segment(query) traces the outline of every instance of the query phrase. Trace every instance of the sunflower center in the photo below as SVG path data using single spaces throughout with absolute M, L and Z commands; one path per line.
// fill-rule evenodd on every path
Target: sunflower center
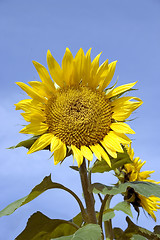
M 76 89 L 74 88 L 61 89 L 57 91 L 57 95 L 49 99 L 45 109 L 46 115 L 47 123 L 49 127 L 49 131 L 59 138 L 61 141 L 70 146 L 72 144 L 79 148 L 83 145 L 88 146 L 94 145 L 103 139 L 105 135 L 109 132 L 111 122 L 112 112 L 109 100 L 105 97 L 104 93 L 101 93 L 95 90 L 94 91 L 87 87 L 80 87 Z

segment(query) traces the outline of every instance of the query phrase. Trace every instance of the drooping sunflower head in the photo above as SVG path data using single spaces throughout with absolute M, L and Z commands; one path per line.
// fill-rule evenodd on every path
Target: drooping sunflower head
M 135 149 L 131 148 L 131 143 L 128 147 L 126 144 L 125 148 L 126 148 L 132 162 L 130 163 L 125 164 L 120 170 L 121 173 L 119 174 L 121 182 L 126 182 L 141 181 L 150 182 L 158 184 L 160 183 L 150 179 L 147 179 L 151 177 L 149 176 L 155 171 L 141 171 L 142 166 L 146 163 L 146 161 L 142 162 L 142 160 L 138 157 L 134 158 L 134 150 Z M 135 192 L 134 188 L 128 187 L 126 192 L 124 195 L 124 199 L 132 204 L 139 215 L 139 208 L 142 207 L 156 222 L 156 217 L 153 211 L 157 211 L 157 209 L 160 209 L 160 198 L 157 197 L 153 195 L 149 197 L 146 197 L 136 192 Z
M 129 187 L 126 192 L 124 198 L 124 199 L 132 204 L 134 208 L 138 213 L 138 217 L 139 215 L 139 208 L 143 208 L 156 222 L 156 217 L 154 212 L 160 209 L 160 198 L 153 195 L 149 197 L 146 197 L 140 194 L 135 192 L 134 189 Z
M 74 157 L 77 161 L 79 168 L 85 158 L 90 161 L 93 159 L 93 152 L 100 161 L 102 157 L 110 166 L 110 160 L 108 154 L 113 157 L 117 157 L 117 152 L 123 152 L 122 144 L 128 144 L 132 141 L 124 134 L 133 134 L 134 132 L 125 122 L 132 112 L 138 108 L 142 103 L 141 99 L 134 97 L 119 97 L 124 93 L 130 90 L 136 83 L 132 83 L 107 89 L 106 88 L 109 84 L 114 74 L 116 65 L 116 61 L 109 64 L 107 59 L 103 64 L 99 66 L 100 53 L 92 62 L 90 55 L 91 49 L 85 54 L 81 48 L 74 58 L 67 47 L 61 66 L 58 64 L 49 51 L 47 54 L 47 60 L 49 71 L 43 66 L 37 62 L 33 62 L 41 81 L 33 81 L 29 82 L 29 86 L 21 82 L 16 83 L 32 98 L 23 100 L 16 104 L 16 109 L 25 111 L 21 114 L 29 124 L 19 132 L 38 136 L 38 138 L 31 147 L 28 153 L 30 153 L 44 149 L 46 146 L 50 146 L 51 152 L 54 152 L 54 163 L 56 164 L 65 159 L 68 149 L 72 151 Z

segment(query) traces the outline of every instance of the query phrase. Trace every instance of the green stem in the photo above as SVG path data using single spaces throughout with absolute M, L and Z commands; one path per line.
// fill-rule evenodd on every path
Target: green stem
M 108 193 L 104 198 L 102 202 L 102 203 L 99 214 L 98 223 L 101 227 L 102 229 L 102 223 L 103 213 L 105 208 L 106 202 L 109 196 Z
M 112 226 L 112 220 L 111 219 L 109 220 L 104 222 L 104 226 L 105 230 L 106 239 L 109 238 L 107 239 L 113 240 L 114 238 L 114 236 Z M 106 202 L 105 209 L 109 209 L 110 205 L 110 202 L 113 196 L 114 195 L 109 195 L 109 197 L 108 197 Z
M 79 205 L 81 211 L 82 217 L 84 221 L 87 221 L 87 218 L 85 209 L 81 201 L 77 195 L 71 190 L 68 188 L 63 186 L 63 188 L 62 189 L 70 193 L 77 201 Z
M 94 199 L 93 194 L 88 191 L 89 186 L 90 184 L 88 178 L 87 172 L 85 159 L 84 159 L 82 164 L 81 165 L 79 170 L 80 174 L 81 181 L 84 197 L 86 205 L 86 208 L 88 216 L 88 221 L 86 222 L 90 223 L 97 224 L 96 215 L 94 205 Z

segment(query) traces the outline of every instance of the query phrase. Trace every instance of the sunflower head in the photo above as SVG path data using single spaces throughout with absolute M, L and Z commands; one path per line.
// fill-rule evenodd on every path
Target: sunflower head
M 142 162 L 142 161 L 139 157 L 135 157 L 134 159 L 134 150 L 135 149 L 131 148 L 131 143 L 128 147 L 126 144 L 125 148 L 126 148 L 132 162 L 132 163 L 125 164 L 122 171 L 124 172 L 125 180 L 126 181 L 132 182 L 133 181 L 144 181 L 156 183 L 160 183 L 153 180 L 147 178 L 150 178 L 151 174 L 155 172 L 156 171 L 141 171 L 142 166 L 146 163 L 146 161 Z
M 146 163 L 146 161 L 142 162 L 139 157 L 134 158 L 134 150 L 135 149 L 131 148 L 131 143 L 129 146 L 125 146 L 132 162 L 124 165 L 119 171 L 118 170 L 119 175 L 116 174 L 116 175 L 122 183 L 126 182 L 141 181 L 145 181 L 154 183 L 158 184 L 160 183 L 153 180 L 147 178 L 151 177 L 149 176 L 155 171 L 141 171 L 142 166 Z M 124 195 L 124 199 L 132 204 L 135 209 L 138 213 L 138 217 L 139 215 L 139 208 L 142 207 L 156 222 L 156 217 L 153 211 L 157 211 L 157 209 L 160 209 L 160 198 L 157 197 L 153 195 L 149 197 L 146 197 L 136 192 L 135 192 L 134 188 L 128 187 L 126 192 Z
M 29 86 L 21 82 L 16 83 L 29 95 L 30 99 L 23 100 L 16 104 L 16 109 L 25 111 L 21 114 L 28 123 L 20 132 L 26 134 L 31 134 L 38 137 L 31 147 L 28 153 L 32 153 L 43 149 L 49 146 L 51 151 L 54 152 L 54 163 L 56 164 L 64 160 L 67 155 L 68 151 L 71 151 L 78 164 L 79 168 L 85 158 L 90 161 L 93 159 L 93 153 L 100 161 L 102 157 L 110 165 L 110 156 L 117 158 L 117 152 L 123 152 L 122 144 L 130 144 L 131 140 L 124 134 L 132 134 L 135 132 L 124 122 L 131 114 L 135 110 L 143 103 L 139 98 L 126 96 L 121 97 L 122 94 L 130 90 L 136 83 L 131 83 L 117 87 L 113 86 L 112 88 L 106 89 L 110 82 L 114 74 L 116 65 L 116 61 L 109 63 L 107 59 L 103 64 L 99 65 L 100 53 L 92 62 L 90 57 L 91 49 L 85 54 L 81 48 L 74 58 L 68 47 L 63 58 L 61 67 L 53 57 L 49 50 L 47 54 L 47 60 L 49 71 L 43 66 L 37 62 L 32 61 L 40 77 L 41 81 L 33 81 L 29 82 Z
M 126 192 L 124 196 L 124 200 L 125 200 L 132 204 L 135 210 L 137 211 L 139 217 L 139 209 L 140 207 L 144 209 L 149 215 L 150 216 L 156 221 L 156 217 L 154 211 L 158 211 L 156 210 L 160 209 L 160 198 L 153 195 L 149 196 L 151 197 L 146 197 L 142 195 L 135 192 L 134 189 L 129 187 Z

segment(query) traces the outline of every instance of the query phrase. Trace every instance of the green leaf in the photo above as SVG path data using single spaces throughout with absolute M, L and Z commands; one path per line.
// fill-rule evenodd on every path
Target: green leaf
M 70 168 L 74 170 L 79 172 L 79 168 L 76 166 L 70 166 Z
M 146 240 L 146 238 L 140 235 L 133 235 L 131 239 L 132 240 Z
M 76 215 L 73 219 L 69 220 L 78 226 L 81 227 L 81 226 L 83 222 L 83 219 L 81 211 L 80 213 Z
M 73 235 L 69 235 L 71 236 L 68 236 L 56 238 L 53 239 L 53 238 L 49 240 L 72 240 L 73 239 Z
M 106 162 L 106 161 L 102 159 L 101 161 L 97 160 L 96 161 L 91 169 L 92 173 L 102 173 L 110 171 L 120 167 L 127 163 L 130 163 L 131 161 L 131 160 L 125 148 L 124 149 L 124 153 L 117 153 L 117 158 L 114 158 L 110 157 L 111 165 L 111 167 L 109 167 L 109 166 Z
M 44 240 L 48 240 L 52 238 L 55 238 L 63 236 L 67 236 L 73 234 L 78 229 L 75 225 L 68 221 L 57 219 L 51 219 L 44 215 L 40 212 L 37 212 L 33 214 L 29 219 L 26 227 L 23 231 L 16 239 L 17 240 L 40 240 L 38 239 Z
M 68 236 L 68 238 L 64 237 L 53 239 L 51 240 L 101 240 L 101 229 L 99 225 L 97 224 L 89 224 L 77 230 L 72 236 Z
M 53 189 L 57 188 L 62 189 L 68 192 L 75 198 L 79 205 L 82 213 L 83 215 L 84 220 L 85 218 L 85 210 L 83 206 L 81 201 L 76 194 L 69 189 L 64 186 L 61 184 L 54 182 L 51 181 L 51 175 L 50 175 L 46 177 L 45 177 L 41 183 L 34 187 L 32 191 L 27 196 L 16 201 L 7 206 L 7 207 L 0 211 L 0 217 L 7 215 L 9 215 L 13 213 L 16 209 L 26 204 L 34 199 L 44 192 L 49 189 Z
M 132 217 L 133 219 L 133 216 L 131 210 L 130 204 L 126 201 L 122 201 L 124 202 L 120 202 L 114 207 L 113 208 L 113 209 L 118 211 L 122 211 L 126 214 Z
M 115 216 L 114 209 L 108 209 L 103 212 L 103 216 L 102 221 L 107 221 L 111 219 Z
M 125 231 L 122 231 L 122 230 L 118 228 L 114 228 L 114 232 L 115 238 L 117 240 L 129 240 L 131 239 L 136 240 L 140 240 L 144 239 L 153 240 L 153 239 L 158 240 L 160 239 L 160 235 L 158 234 L 153 233 L 150 231 L 144 228 L 140 227 L 136 225 L 131 221 L 129 217 L 126 217 L 126 220 L 128 224 L 128 226 Z
M 160 239 L 160 235 L 153 233 L 150 231 L 144 228 L 140 227 L 136 225 L 131 221 L 129 217 L 126 217 L 126 222 L 127 220 L 128 225 L 127 229 L 124 232 L 124 234 L 129 235 L 127 236 L 131 235 L 132 232 L 132 237 L 135 237 L 135 235 L 139 235 L 145 237 L 147 239 L 152 239 L 150 240 L 156 239 L 156 240 Z M 139 238 L 134 238 L 137 239 Z
M 140 181 L 136 181 L 134 182 L 128 182 L 120 184 L 116 186 L 110 187 L 112 186 L 107 186 L 100 183 L 95 183 L 90 185 L 89 190 L 97 194 L 97 193 L 101 193 L 105 195 L 107 194 L 112 195 L 120 194 L 126 192 L 126 189 L 129 187 L 133 188 L 135 191 L 136 192 L 146 197 L 148 197 L 154 194 L 154 196 L 159 197 L 160 197 L 160 185 L 149 182 Z

